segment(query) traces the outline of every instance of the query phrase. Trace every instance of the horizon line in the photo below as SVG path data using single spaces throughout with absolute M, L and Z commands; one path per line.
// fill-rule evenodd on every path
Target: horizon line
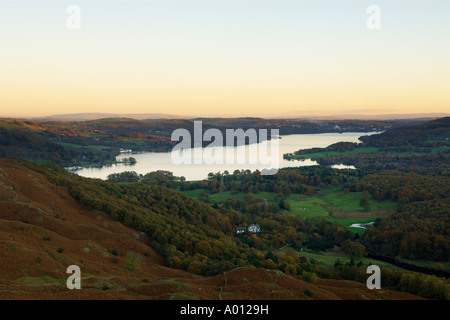
M 362 120 L 370 118 L 370 120 L 377 120 L 377 117 L 384 118 L 379 120 L 411 119 L 424 118 L 437 118 L 450 116 L 450 113 L 440 112 L 426 112 L 399 113 L 365 114 L 360 113 L 346 114 L 314 114 L 292 115 L 188 115 L 183 115 L 169 114 L 157 112 L 151 113 L 127 113 L 121 114 L 117 113 L 97 112 L 83 112 L 81 113 L 49 114 L 40 116 L 20 115 L 0 115 L 0 118 L 36 120 L 65 121 L 87 121 L 103 119 L 126 118 L 137 120 L 178 119 L 184 119 L 188 120 L 202 118 L 208 119 L 219 118 L 247 118 L 274 119 L 318 119 L 331 120 L 335 119 L 340 120 Z M 80 119 L 76 120 L 77 117 L 83 117 L 95 116 L 92 118 Z M 398 118 L 403 116 L 407 118 Z M 58 119 L 50 119 L 52 118 L 60 118 Z M 144 117 L 152 116 L 148 118 Z

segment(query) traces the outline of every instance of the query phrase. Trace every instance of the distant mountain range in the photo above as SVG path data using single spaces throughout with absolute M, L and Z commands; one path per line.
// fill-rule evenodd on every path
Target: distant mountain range
M 399 120 L 414 119 L 429 120 L 444 117 L 450 116 L 450 113 L 413 113 L 409 114 L 384 114 L 374 115 L 352 114 L 335 115 L 323 116 L 316 116 L 312 115 L 304 116 L 287 116 L 271 117 L 277 119 L 299 119 L 322 120 L 350 120 L 348 119 L 357 120 Z
M 159 113 L 145 113 L 127 114 L 105 113 L 76 113 L 72 114 L 61 114 L 36 117 L 25 117 L 34 120 L 66 121 L 81 121 L 96 120 L 106 118 L 130 118 L 139 120 L 154 119 L 192 119 L 196 118 L 195 116 L 179 115 Z M 299 115 L 286 115 L 261 117 L 261 118 L 272 119 L 297 119 L 320 120 L 341 120 L 345 119 L 366 120 L 382 120 L 405 119 L 432 119 L 449 116 L 449 113 L 412 113 L 410 114 L 388 114 L 372 115 L 354 114 L 332 115 L 327 116 L 309 115 L 305 116 Z M 235 118 L 232 116 L 224 116 L 221 118 Z
M 30 119 L 35 120 L 40 120 L 63 121 L 85 121 L 102 119 L 107 118 L 128 118 L 140 120 L 153 119 L 188 119 L 193 117 L 177 115 L 158 113 L 149 113 L 127 114 L 103 113 L 76 113 L 72 114 L 63 114 L 51 115 L 39 117 L 30 117 Z

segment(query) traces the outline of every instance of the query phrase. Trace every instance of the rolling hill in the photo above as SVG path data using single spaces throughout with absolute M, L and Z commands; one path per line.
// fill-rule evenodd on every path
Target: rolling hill
M 187 129 L 193 135 L 194 125 L 194 119 L 152 119 L 140 120 L 120 117 L 96 119 L 95 117 L 91 120 L 79 121 L 70 121 L 63 117 L 63 121 L 47 120 L 29 120 L 9 118 L 0 118 L 0 157 L 8 158 L 14 157 L 43 162 L 51 161 L 63 166 L 79 166 L 84 167 L 114 164 L 116 156 L 120 154 L 121 149 L 130 150 L 134 152 L 170 152 L 178 142 L 170 140 L 174 130 L 181 128 Z M 196 118 L 202 121 L 203 131 L 213 128 L 219 129 L 224 136 L 227 129 L 267 129 L 270 137 L 271 129 L 278 128 L 281 135 L 288 134 L 339 132 L 366 132 L 387 129 L 424 122 L 419 120 L 378 121 L 356 120 L 319 121 L 299 120 L 250 118 Z M 205 147 L 210 142 L 204 141 Z
M 209 277 L 199 276 L 192 273 L 168 267 L 166 260 L 149 245 L 153 241 L 145 234 L 123 225 L 103 212 L 86 208 L 73 198 L 68 188 L 49 181 L 47 177 L 12 160 L 0 159 L 0 200 L 1 204 L 0 219 L 0 299 L 283 299 L 420 299 L 411 294 L 388 290 L 369 291 L 364 284 L 352 281 L 324 279 L 318 279 L 317 283 L 304 282 L 300 276 L 291 276 L 278 271 L 259 268 L 238 268 Z M 67 277 L 66 268 L 71 264 L 79 265 L 82 273 L 82 290 L 68 290 L 65 285 Z

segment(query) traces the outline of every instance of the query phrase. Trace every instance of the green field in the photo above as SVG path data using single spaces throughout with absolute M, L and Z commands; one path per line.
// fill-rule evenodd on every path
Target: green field
M 334 209 L 342 211 L 359 211 L 363 212 L 364 208 L 360 205 L 360 201 L 362 192 L 348 192 L 346 193 L 338 190 L 337 191 L 335 187 L 332 191 L 326 191 L 326 190 L 321 193 L 320 197 L 330 205 L 330 210 Z M 370 211 L 379 210 L 396 210 L 397 204 L 393 202 L 389 201 L 380 201 L 374 200 L 370 195 L 369 200 Z
M 387 214 L 396 210 L 397 204 L 390 201 L 377 201 L 370 197 L 369 200 L 370 210 L 366 212 L 360 204 L 361 192 L 349 192 L 345 193 L 336 188 L 325 190 L 313 196 L 309 196 L 297 194 L 292 194 L 286 198 L 291 206 L 291 210 L 284 213 L 303 218 L 312 218 L 322 216 L 326 217 L 330 221 L 337 221 L 349 227 L 355 223 L 366 223 L 375 221 L 377 217 L 374 212 L 384 212 Z M 364 228 L 359 228 L 351 227 L 350 230 L 355 233 L 360 233 L 364 232 Z M 339 218 L 339 216 L 345 217 L 347 214 L 353 218 Z
M 199 195 L 201 192 L 205 193 L 209 195 L 211 195 L 211 192 L 209 190 L 203 189 L 194 189 L 196 190 L 183 191 L 179 191 L 190 197 L 198 200 L 199 196 Z
M 301 218 L 309 218 L 326 217 L 327 221 L 338 222 L 350 228 L 350 231 L 356 234 L 360 234 L 364 232 L 365 228 L 349 227 L 353 224 L 374 222 L 377 218 L 388 215 L 396 210 L 397 206 L 396 202 L 386 201 L 378 201 L 369 196 L 369 209 L 367 212 L 360 204 L 362 192 L 344 192 L 338 187 L 322 190 L 316 194 L 311 196 L 302 194 L 292 194 L 286 197 L 286 199 L 292 208 L 288 211 L 283 209 L 282 213 Z M 209 197 L 211 204 L 215 202 L 219 203 L 228 199 L 235 197 L 241 200 L 244 198 L 244 194 L 233 194 L 229 191 L 214 194 L 210 191 L 206 189 L 194 189 L 196 190 L 183 191 L 183 193 L 198 200 L 200 193 L 205 192 Z M 263 198 L 272 201 L 276 198 L 277 194 L 270 192 L 261 192 L 255 195 L 256 198 Z
M 309 218 L 326 217 L 329 221 L 338 222 L 349 227 L 353 233 L 363 233 L 365 229 L 361 228 L 351 227 L 349 226 L 356 223 L 367 223 L 375 221 L 381 214 L 385 216 L 396 210 L 397 204 L 390 201 L 378 201 L 369 196 L 369 210 L 367 211 L 360 205 L 360 201 L 362 192 L 342 192 L 338 186 L 334 188 L 323 190 L 312 196 L 300 194 L 292 194 L 286 197 L 291 207 L 289 211 L 285 210 L 281 212 L 285 214 L 302 218 Z M 229 191 L 214 194 L 210 191 L 206 189 L 196 189 L 182 192 L 187 195 L 198 200 L 201 192 L 206 193 L 213 204 L 215 202 L 219 203 L 228 199 L 235 197 L 241 200 L 244 198 L 244 194 L 233 194 Z M 270 192 L 261 192 L 254 195 L 257 198 L 263 198 L 269 201 L 273 201 L 278 194 Z
M 285 199 L 288 201 L 291 206 L 291 210 L 286 212 L 286 214 L 302 218 L 311 218 L 323 216 L 328 216 L 328 211 L 324 207 L 327 203 L 322 199 L 318 197 L 301 195 L 299 194 L 292 194 Z
M 324 254 L 314 253 L 302 251 L 295 251 L 298 256 L 302 256 L 306 258 L 310 261 L 314 261 L 323 265 L 327 267 L 332 267 L 338 258 L 339 259 L 343 264 L 351 259 L 350 257 L 342 254 L 338 255 Z M 388 263 L 379 260 L 367 258 L 363 257 L 364 258 L 355 258 L 353 259 L 356 265 L 361 261 L 365 265 L 373 264 L 382 267 L 386 267 L 394 269 L 398 269 L 398 267 Z M 284 255 L 287 248 L 284 248 L 278 252 Z

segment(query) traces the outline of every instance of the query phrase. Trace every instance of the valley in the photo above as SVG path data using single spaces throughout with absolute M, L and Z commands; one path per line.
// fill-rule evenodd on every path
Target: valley
M 102 212 L 88 209 L 77 202 L 70 194 L 67 188 L 50 182 L 45 176 L 8 160 L 0 160 L 1 215 L 0 220 L 0 299 L 139 299 L 326 299 L 419 299 L 414 295 L 387 290 L 381 293 L 368 290 L 363 284 L 351 281 L 344 283 L 337 280 L 321 280 L 313 284 L 304 281 L 299 277 L 264 269 L 238 268 L 210 277 L 205 277 L 168 267 L 165 259 L 150 246 L 151 239 L 147 235 L 125 226 Z M 82 273 L 82 290 L 68 290 L 65 283 L 68 276 L 65 269 L 72 264 L 80 265 Z M 312 293 L 312 298 L 303 293 L 307 289 Z
M 0 295 L 8 299 L 143 299 L 186 299 L 190 300 L 257 299 L 448 299 L 449 289 L 448 278 L 450 209 L 447 137 L 449 130 L 448 117 L 423 124 L 395 128 L 395 136 L 388 131 L 363 137 L 361 146 L 345 141 L 322 149 L 303 150 L 298 153 L 307 156 L 320 154 L 324 157 L 313 157 L 319 164 L 281 168 L 275 175 L 263 175 L 257 170 L 242 170 L 210 172 L 206 179 L 187 180 L 167 170 L 158 170 L 144 174 L 133 172 L 133 165 L 129 164 L 126 171 L 110 174 L 107 180 L 83 177 L 60 166 L 66 156 L 81 156 L 87 149 L 71 142 L 63 142 L 62 149 L 54 149 L 55 141 L 38 149 L 40 135 L 29 135 L 19 149 L 9 143 L 24 136 L 23 126 L 40 127 L 33 123 L 8 121 L 2 132 L 8 131 L 4 152 L 15 150 L 10 159 L 0 159 L 1 214 L 0 253 L 2 260 Z M 81 266 L 83 290 L 68 291 L 65 285 L 67 267 L 73 264 Z M 381 267 L 383 290 L 373 291 L 366 288 L 366 269 L 371 263 Z M 356 165 L 357 169 L 338 169 L 323 164 L 322 160 L 336 157 L 345 164 Z M 134 130 L 129 122 L 107 120 L 107 124 L 122 132 Z M 414 151 L 415 155 L 391 154 L 400 142 L 402 152 Z M 68 123 L 64 130 L 77 130 L 86 124 L 75 123 L 71 129 Z M 95 156 L 112 149 L 96 146 Z M 65 133 L 53 133 L 65 140 Z M 112 142 L 122 140 L 111 135 Z M 119 143 L 121 150 L 130 146 Z M 131 162 L 128 153 L 123 158 Z M 396 161 L 386 161 L 394 155 Z

